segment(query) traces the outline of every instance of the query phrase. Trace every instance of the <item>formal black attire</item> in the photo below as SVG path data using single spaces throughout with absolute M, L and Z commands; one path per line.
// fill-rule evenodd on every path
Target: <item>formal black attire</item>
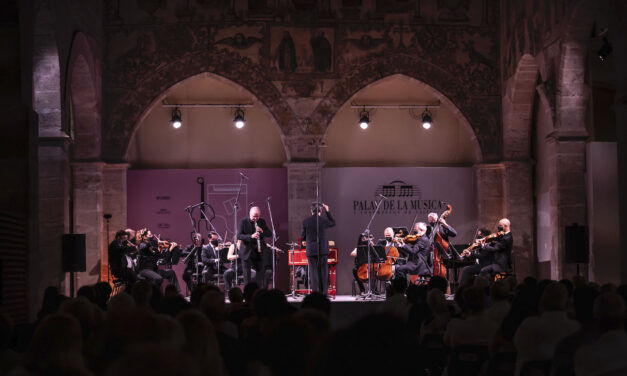
M 479 274 L 491 281 L 496 273 L 507 272 L 510 270 L 510 261 L 513 244 L 513 238 L 510 231 L 491 243 L 483 246 L 478 254 L 479 264 L 472 265 L 463 269 L 460 284 L 463 286 L 469 283 L 472 276 Z
M 121 243 L 115 240 L 108 246 L 108 256 L 109 266 L 114 277 L 127 283 L 132 284 L 137 281 L 137 274 L 134 269 L 135 269 L 133 260 L 137 258 L 137 249 L 127 241 Z
M 260 235 L 261 253 L 257 248 L 257 240 L 250 236 L 256 232 L 255 223 L 248 218 L 243 218 L 240 222 L 238 229 L 238 234 L 237 239 L 242 241 L 239 253 L 243 266 L 244 283 L 246 284 L 252 281 L 251 269 L 255 268 L 256 272 L 255 280 L 261 288 L 266 288 L 271 277 L 272 269 L 272 251 L 266 244 L 264 238 L 273 236 L 264 219 L 260 218 L 257 222 L 257 226 L 261 228 L 263 232 Z
M 303 228 L 301 237 L 303 241 L 306 241 L 306 253 L 308 260 L 310 288 L 314 291 L 321 292 L 326 295 L 328 291 L 328 258 L 329 250 L 328 239 L 326 229 L 335 226 L 335 222 L 329 211 L 324 211 L 324 215 L 315 214 L 307 218 L 303 222 Z
M 403 275 L 407 279 L 407 274 L 416 275 L 420 275 L 431 274 L 431 270 L 429 267 L 429 254 L 430 242 L 426 234 L 417 239 L 417 241 L 413 244 L 406 244 L 402 247 L 397 248 L 400 254 L 407 255 L 407 263 L 404 265 L 398 265 L 395 269 L 395 276 Z
M 181 257 L 185 258 L 189 256 L 189 257 L 186 261 L 185 269 L 184 269 L 182 277 L 187 287 L 188 291 L 193 291 L 193 275 L 197 273 L 203 273 L 203 266 L 199 266 L 202 261 L 201 255 L 202 245 L 196 246 L 192 243 L 187 246 L 182 250 Z M 193 252 L 192 256 L 188 255 Z
M 219 273 L 219 253 L 216 247 L 209 243 L 202 247 L 201 258 L 202 262 L 204 265 L 203 274 L 205 281 L 210 281 L 215 275 Z
M 236 276 L 243 276 L 243 268 L 241 259 L 235 259 L 230 262 L 230 267 L 224 271 L 223 276 L 225 283 L 225 292 L 229 290 L 238 282 L 234 280 Z M 253 269 L 251 269 L 251 279 L 255 281 L 256 275 L 256 271 Z M 238 251 L 236 247 L 235 254 L 238 254 Z
M 180 292 L 180 287 L 175 272 L 171 269 L 158 269 L 158 261 L 165 256 L 154 250 L 155 246 L 150 243 L 142 242 L 139 246 L 139 261 L 138 270 L 139 268 L 138 276 L 148 280 L 160 288 L 164 278 L 171 284 L 175 286 L 178 292 Z M 169 254 L 168 250 L 164 252 Z

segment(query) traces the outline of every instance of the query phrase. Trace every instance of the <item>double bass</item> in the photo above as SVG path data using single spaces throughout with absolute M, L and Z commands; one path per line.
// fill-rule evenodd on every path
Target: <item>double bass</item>
M 438 221 L 433 227 L 432 239 L 432 244 L 433 276 L 441 276 L 446 278 L 447 274 L 446 268 L 443 262 L 442 257 L 442 253 L 445 253 L 448 259 L 449 249 L 449 243 L 445 240 L 444 240 L 439 231 L 440 224 Z M 442 213 L 439 218 L 445 219 L 451 214 L 452 210 L 452 205 L 448 204 L 447 206 L 447 210 Z

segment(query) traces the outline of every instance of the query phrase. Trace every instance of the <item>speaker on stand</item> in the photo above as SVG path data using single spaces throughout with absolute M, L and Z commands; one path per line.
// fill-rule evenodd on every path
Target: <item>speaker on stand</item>
M 581 226 L 574 222 L 572 225 L 565 227 L 564 234 L 564 240 L 565 258 L 567 263 L 575 263 L 577 266 L 577 274 L 580 275 L 579 266 L 581 264 L 589 264 L 589 243 L 587 226 Z
M 86 234 L 62 234 L 62 272 L 70 272 L 70 296 L 74 298 L 74 292 L 75 288 L 74 283 L 74 272 L 86 272 Z

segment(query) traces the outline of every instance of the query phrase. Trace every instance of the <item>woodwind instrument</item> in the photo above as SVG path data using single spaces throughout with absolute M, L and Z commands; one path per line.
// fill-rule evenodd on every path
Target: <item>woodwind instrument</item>
M 256 233 L 258 234 L 257 241 L 257 248 L 259 253 L 261 253 L 261 236 L 258 230 L 257 221 L 254 221 Z

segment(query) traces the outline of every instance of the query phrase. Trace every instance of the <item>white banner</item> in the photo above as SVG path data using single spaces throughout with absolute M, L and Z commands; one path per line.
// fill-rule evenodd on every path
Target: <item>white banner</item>
M 446 204 L 452 205 L 452 212 L 446 221 L 458 231 L 458 236 L 452 239 L 451 244 L 468 243 L 477 228 L 477 202 L 473 169 L 469 167 L 465 168 L 443 167 L 417 167 L 415 168 L 324 168 L 322 174 L 322 201 L 330 206 L 330 211 L 337 223 L 336 227 L 329 230 L 329 239 L 334 240 L 339 250 L 339 264 L 337 268 L 337 280 L 338 294 L 350 294 L 353 277 L 354 260 L 349 253 L 355 248 L 358 237 L 366 228 L 382 195 L 386 197 L 382 202 L 375 218 L 370 226 L 370 231 L 378 238 L 382 238 L 385 227 L 408 227 L 411 231 L 411 223 L 416 215 L 416 221 L 427 222 L 427 215 L 431 212 L 441 213 L 446 210 Z

